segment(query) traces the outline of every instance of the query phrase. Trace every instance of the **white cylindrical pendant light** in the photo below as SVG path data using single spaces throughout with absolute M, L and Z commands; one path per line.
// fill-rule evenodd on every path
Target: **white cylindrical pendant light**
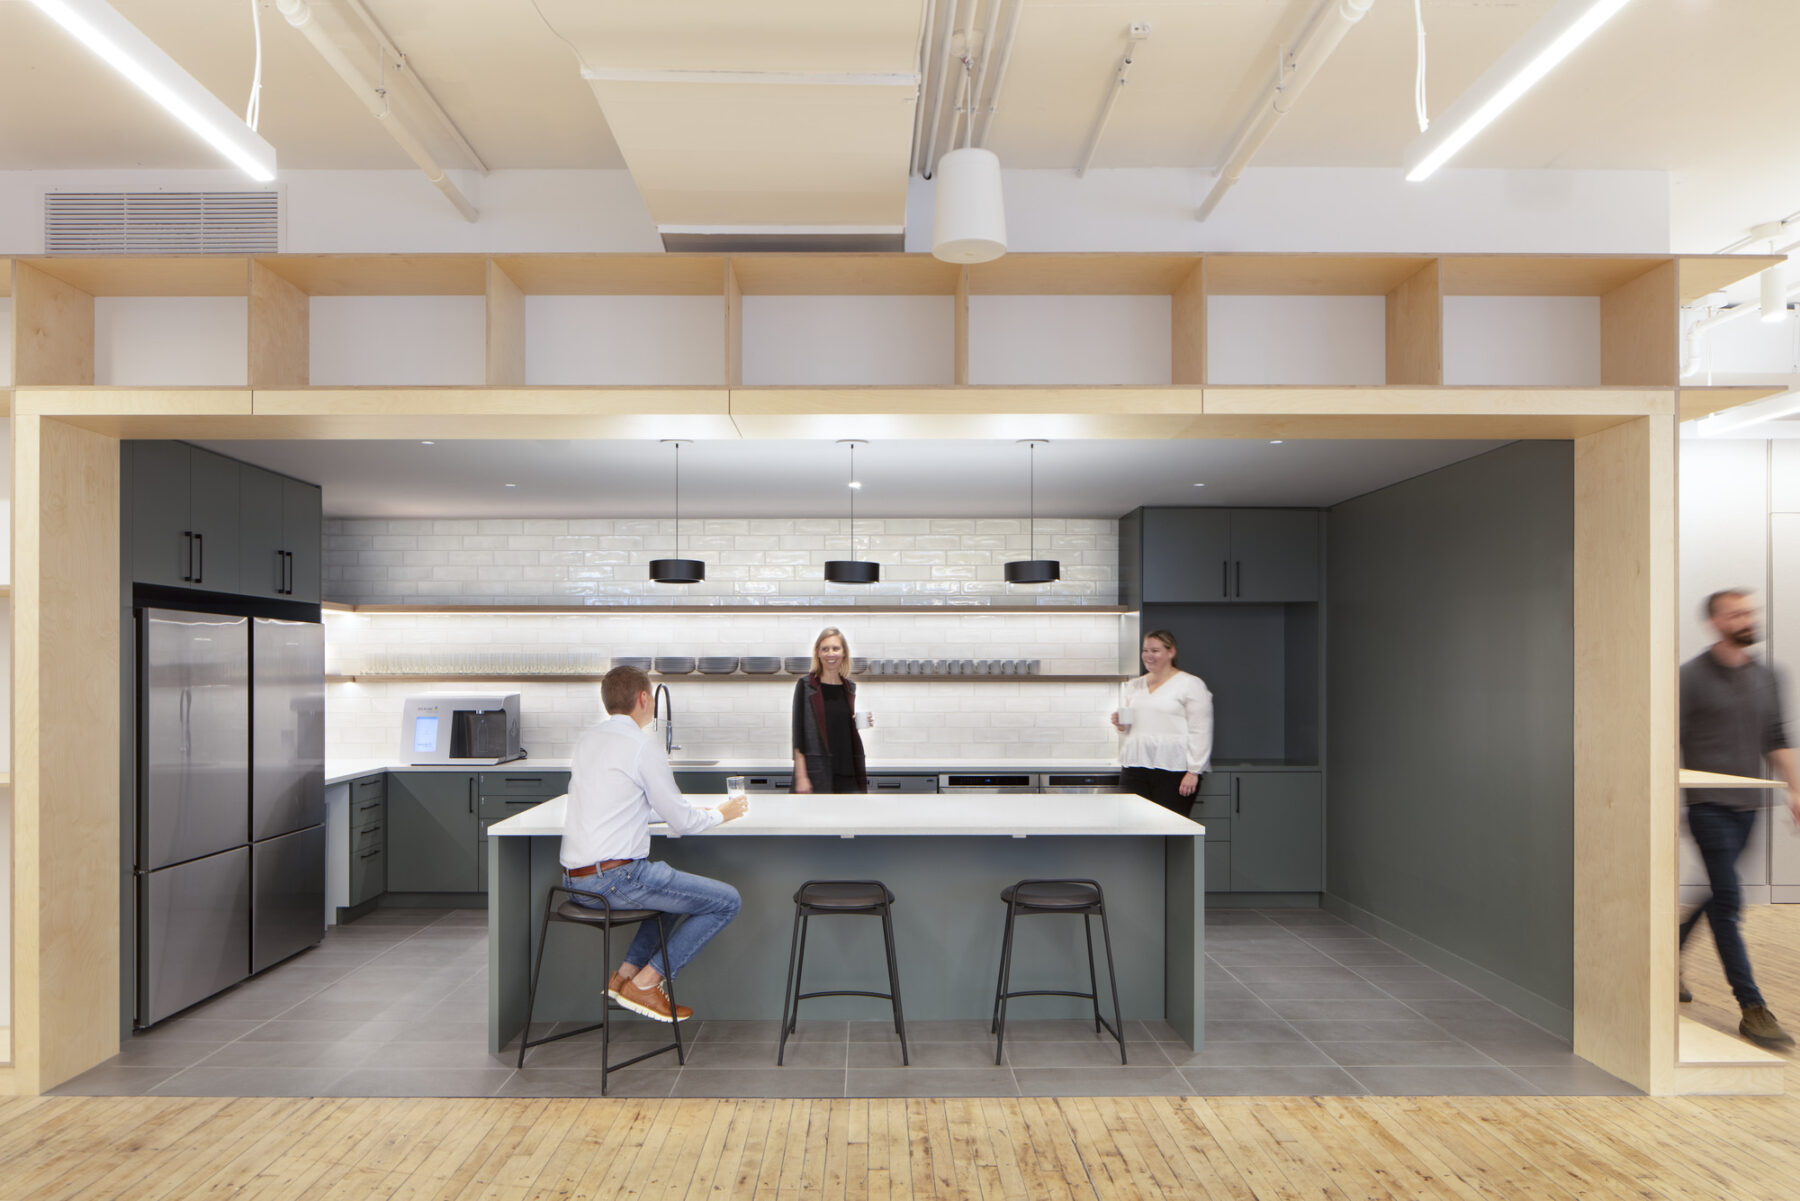
M 992 151 L 967 147 L 944 153 L 937 166 L 932 255 L 940 260 L 955 263 L 977 263 L 990 261 L 1006 254 L 1007 240 L 999 158 Z
M 1777 264 L 1763 270 L 1759 275 L 1761 320 L 1770 323 L 1785 320 L 1788 314 L 1785 264 Z

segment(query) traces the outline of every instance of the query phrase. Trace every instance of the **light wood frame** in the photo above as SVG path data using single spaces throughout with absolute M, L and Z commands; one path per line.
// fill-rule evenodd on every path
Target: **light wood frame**
M 650 437 L 675 424 L 688 436 L 778 438 L 829 423 L 839 438 L 862 421 L 911 437 L 992 436 L 991 429 L 1021 420 L 1096 437 L 1373 437 L 1574 439 L 1576 448 L 1575 1051 L 1651 1093 L 1678 1087 L 1674 1013 L 1675 611 L 1674 493 L 1678 383 L 1669 349 L 1681 296 L 1728 273 L 1719 260 L 1568 258 L 1509 264 L 1481 256 L 1017 256 L 965 272 L 913 256 L 533 256 L 280 256 L 241 262 L 242 294 L 264 293 L 264 319 L 252 321 L 250 364 L 275 381 L 240 389 L 92 389 L 92 296 L 159 294 L 146 265 L 14 262 L 15 362 L 24 366 L 14 395 L 14 1064 L 0 1068 L 0 1092 L 41 1093 L 118 1050 L 119 934 L 117 912 L 82 892 L 85 881 L 116 879 L 118 748 L 118 438 Z M 1126 295 L 1154 284 L 1174 299 L 1171 388 L 741 388 L 741 295 L 832 286 L 862 292 L 933 291 L 958 298 L 1003 291 L 1080 290 Z M 536 290 L 656 291 L 725 295 L 728 385 L 716 388 L 520 388 L 519 298 Z M 512 387 L 312 390 L 293 378 L 304 359 L 303 296 L 411 291 L 488 296 L 490 364 Z M 1418 381 L 1387 388 L 1226 388 L 1204 384 L 1204 305 L 1212 289 L 1386 295 L 1396 375 Z M 1443 295 L 1480 288 L 1528 295 L 1547 276 L 1559 287 L 1602 296 L 1608 385 L 1600 388 L 1447 388 L 1430 379 Z M 218 265 L 171 267 L 172 287 L 219 288 Z M 959 321 L 959 378 L 966 378 L 966 317 Z M 1752 274 L 1764 260 L 1742 257 L 1730 269 Z

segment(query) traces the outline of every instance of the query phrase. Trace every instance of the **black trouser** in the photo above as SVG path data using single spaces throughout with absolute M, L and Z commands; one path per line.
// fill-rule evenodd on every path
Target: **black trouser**
M 1705 802 L 1689 804 L 1685 815 L 1707 871 L 1711 896 L 1682 922 L 1678 936 L 1682 945 L 1702 915 L 1707 919 L 1730 986 L 1740 1007 L 1765 1004 L 1755 981 L 1740 928 L 1741 890 L 1735 867 L 1753 831 L 1757 818 L 1757 810 L 1740 810 Z
M 1178 771 L 1128 766 L 1121 769 L 1121 785 L 1124 790 L 1154 802 L 1185 817 L 1189 815 L 1194 798 L 1181 796 L 1179 789 L 1184 773 Z
M 862 793 L 864 790 L 854 775 L 842 776 L 834 774 L 832 778 L 831 792 L 840 794 Z

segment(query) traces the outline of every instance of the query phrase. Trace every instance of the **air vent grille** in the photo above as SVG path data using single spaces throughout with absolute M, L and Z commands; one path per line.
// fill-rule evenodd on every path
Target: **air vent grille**
M 275 191 L 237 192 L 156 192 L 142 193 L 62 192 L 45 195 L 45 254 L 101 256 L 277 253 L 279 249 L 280 193 Z

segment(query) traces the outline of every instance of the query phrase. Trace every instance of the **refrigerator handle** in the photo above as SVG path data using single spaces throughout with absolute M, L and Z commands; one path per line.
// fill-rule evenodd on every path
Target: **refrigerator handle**
M 472 816 L 475 812 L 475 801 L 476 779 L 472 774 L 468 781 L 468 811 Z
M 191 582 L 193 578 L 194 550 L 193 543 L 193 535 L 191 531 L 183 531 L 185 555 L 185 568 L 181 579 L 185 582 Z
M 204 558 L 203 535 L 196 532 L 193 536 L 193 540 L 197 554 L 197 566 L 193 578 L 193 582 L 203 582 Z
M 284 589 L 286 594 L 291 595 L 293 591 L 293 552 L 283 552 L 285 573 Z
M 191 751 L 191 726 L 190 722 L 191 708 L 191 690 L 185 686 L 182 690 L 179 711 L 179 718 L 181 726 L 181 751 L 185 755 Z

